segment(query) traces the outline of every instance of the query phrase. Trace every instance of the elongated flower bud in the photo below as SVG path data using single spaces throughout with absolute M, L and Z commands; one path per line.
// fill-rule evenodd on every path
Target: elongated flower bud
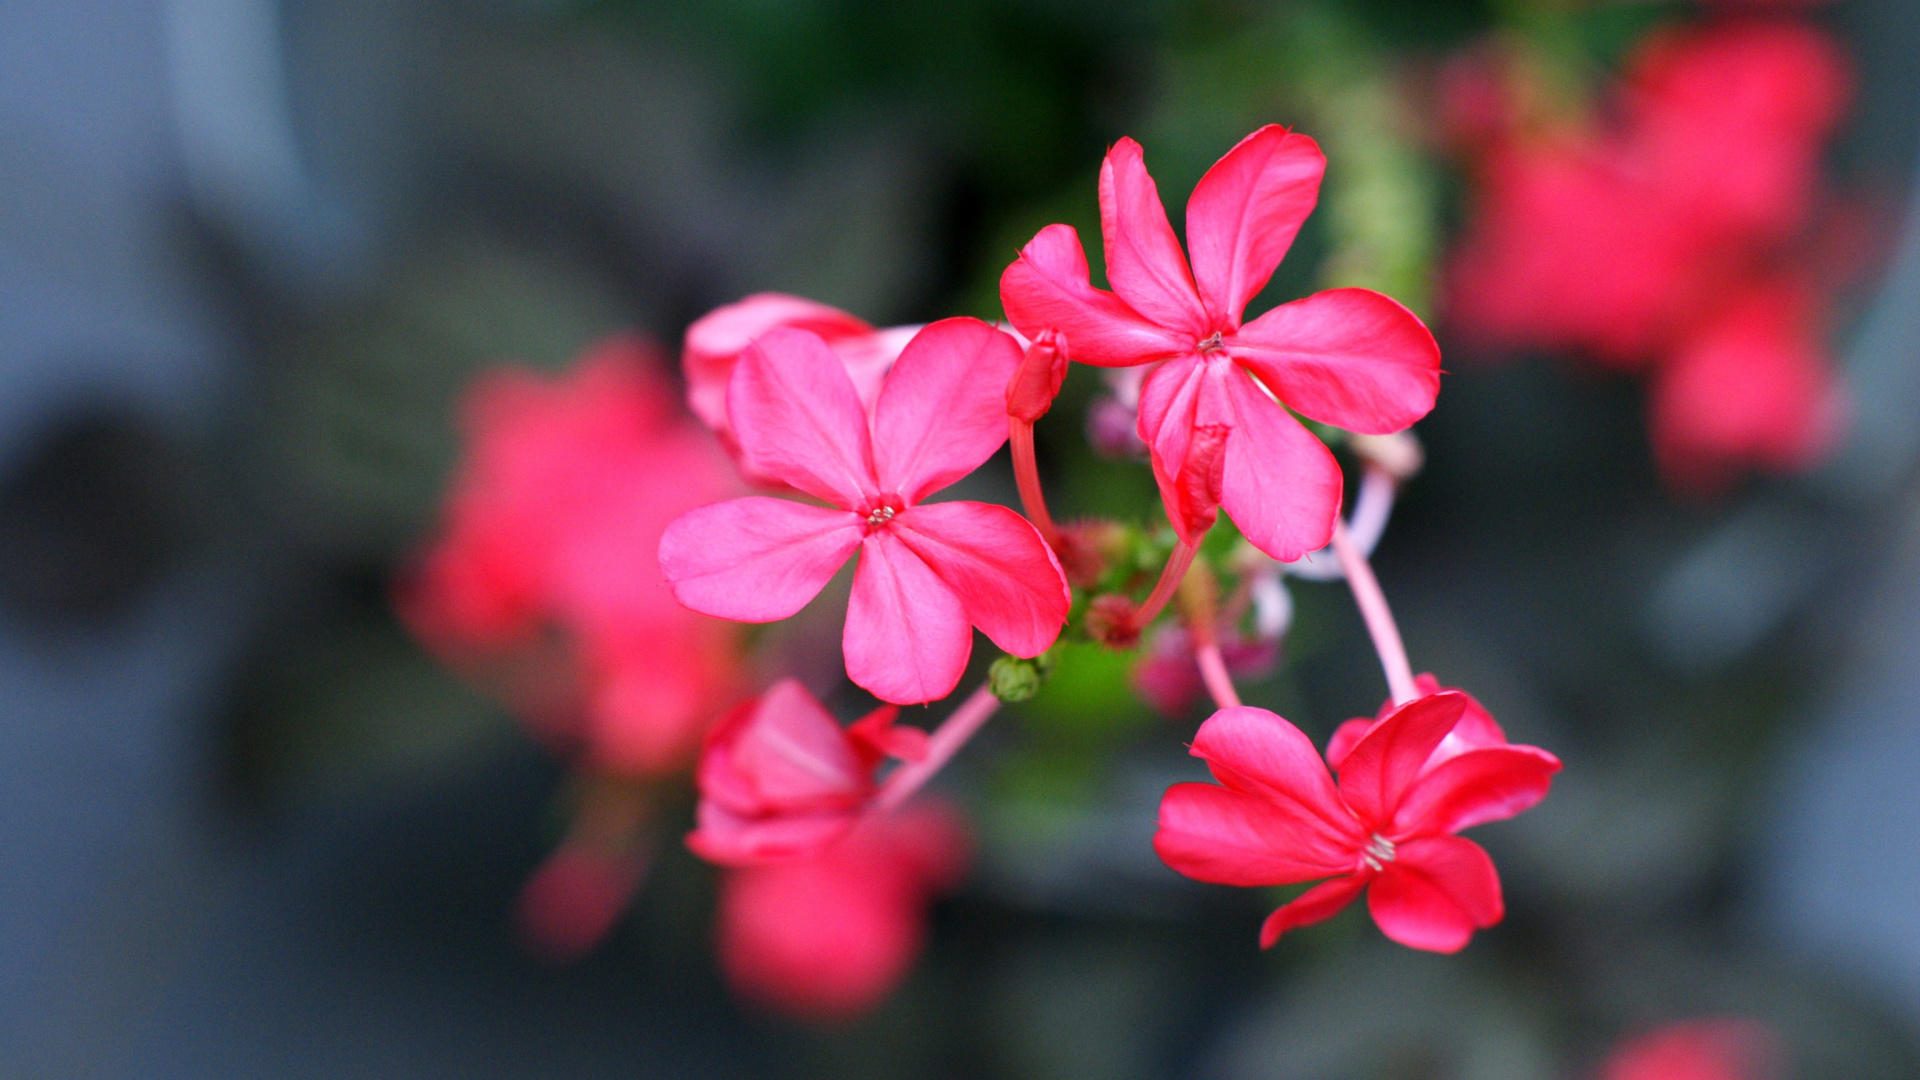
M 1068 367 L 1068 359 L 1063 341 L 1051 329 L 1041 332 L 1027 349 L 1023 359 L 1007 388 L 1007 412 L 1013 419 L 1030 424 L 1046 414 L 1062 386 Z

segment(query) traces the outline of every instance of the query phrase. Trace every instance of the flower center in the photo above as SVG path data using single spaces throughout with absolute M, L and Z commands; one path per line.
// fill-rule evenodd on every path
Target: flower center
M 1202 353 L 1217 351 L 1223 347 L 1223 336 L 1221 332 L 1215 332 L 1210 336 L 1198 343 L 1197 348 Z
M 1371 870 L 1378 872 L 1383 869 L 1384 864 L 1394 862 L 1396 855 L 1396 847 L 1393 842 L 1376 833 L 1372 835 L 1362 852 L 1361 858 Z
M 867 518 L 867 525 L 871 528 L 882 526 L 889 522 L 895 517 L 896 511 L 892 506 L 883 505 L 873 510 Z

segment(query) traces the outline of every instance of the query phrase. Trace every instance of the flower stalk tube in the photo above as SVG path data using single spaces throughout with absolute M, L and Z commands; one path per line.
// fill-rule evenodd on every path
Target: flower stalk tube
M 1061 545 L 1061 535 L 1048 510 L 1038 472 L 1034 443 L 1032 422 L 1009 416 L 1009 443 L 1018 489 L 1026 515 L 1050 547 L 1057 551 Z
M 1348 581 L 1378 654 L 1395 704 L 1405 704 L 1419 696 L 1403 642 L 1384 594 L 1365 556 L 1354 541 L 1344 522 L 1336 520 L 1332 537 L 1332 546 Z
M 1210 566 L 1203 561 L 1194 564 L 1184 577 L 1178 593 L 1194 647 L 1194 658 L 1204 686 L 1217 708 L 1239 707 L 1240 702 L 1219 644 L 1220 607 L 1217 581 Z
M 1152 622 L 1176 593 L 1192 565 L 1198 550 L 1198 540 L 1191 542 L 1183 538 L 1174 547 L 1153 590 L 1131 616 L 1130 625 L 1136 634 Z
M 1216 706 L 1220 708 L 1240 707 L 1242 703 L 1233 685 L 1218 643 L 1210 638 L 1195 647 L 1195 656 L 1205 685 Z
M 883 814 L 895 810 L 916 793 L 979 731 L 998 709 L 1000 701 L 988 684 L 978 687 L 929 737 L 924 755 L 916 761 L 904 763 L 886 779 L 873 803 L 875 811 Z

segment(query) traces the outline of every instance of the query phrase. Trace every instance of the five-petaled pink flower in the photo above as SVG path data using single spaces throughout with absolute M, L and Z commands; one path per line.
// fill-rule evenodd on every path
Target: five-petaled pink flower
M 1155 849 L 1170 867 L 1197 880 L 1241 886 L 1267 886 L 1329 878 L 1271 914 L 1261 929 L 1262 947 L 1271 946 L 1285 931 L 1328 919 L 1367 890 L 1369 910 L 1382 932 L 1402 945 L 1448 953 L 1464 947 L 1476 929 L 1495 925 L 1505 913 L 1498 876 L 1485 850 L 1455 832 L 1522 812 L 1544 796 L 1560 763 L 1553 755 L 1534 747 L 1510 745 L 1478 724 L 1458 746 L 1445 745 L 1473 703 L 1464 693 L 1442 690 L 1413 700 L 1368 727 L 1339 757 L 1337 785 L 1304 733 L 1272 712 L 1248 707 L 1223 708 L 1201 726 L 1192 745 L 1220 784 L 1186 783 L 1170 787 L 1161 804 Z
M 907 973 L 924 940 L 930 900 L 958 884 L 968 862 L 968 837 L 961 817 L 946 805 L 922 800 L 891 814 L 865 820 L 859 828 L 812 857 L 729 869 L 720 880 L 716 928 L 719 961 L 730 985 L 742 996 L 801 1019 L 829 1023 L 851 1020 L 880 1002 Z
M 690 511 L 668 527 L 660 542 L 660 565 L 678 600 L 695 611 L 739 621 L 764 623 L 793 615 L 817 594 L 857 547 L 861 551 L 843 633 L 843 653 L 851 679 L 885 701 L 906 704 L 937 700 L 954 690 L 970 654 L 974 625 L 1006 652 L 1034 657 L 1053 644 L 1067 616 L 1070 596 L 1059 562 L 1030 523 L 1006 507 L 974 502 L 923 503 L 925 498 L 976 470 L 1007 439 L 1006 388 L 1023 355 L 1012 337 L 978 320 L 956 317 L 931 324 L 914 337 L 888 373 L 870 413 L 863 408 L 844 366 L 815 333 L 782 327 L 760 337 L 742 356 L 729 383 L 728 414 L 748 466 L 832 505 L 828 508 L 765 496 L 737 499 Z
M 1008 319 L 1030 339 L 1052 330 L 1071 361 L 1110 367 L 1165 362 L 1147 378 L 1141 394 L 1139 424 L 1170 519 L 1186 541 L 1195 543 L 1223 507 L 1251 542 L 1276 559 L 1292 561 L 1328 542 L 1341 499 L 1341 473 L 1328 449 L 1287 411 L 1357 432 L 1384 434 L 1403 430 L 1431 410 L 1438 392 L 1439 350 L 1421 320 L 1389 297 L 1361 288 L 1328 290 L 1278 307 L 1243 325 L 1244 306 L 1264 287 L 1315 203 L 1326 160 L 1313 139 L 1271 125 L 1254 132 L 1220 159 L 1198 183 L 1187 206 L 1187 236 L 1191 273 L 1136 142 L 1123 138 L 1108 153 L 1098 183 L 1107 271 L 1114 292 L 1094 288 L 1078 234 L 1066 224 L 1043 228 L 1002 276 L 1001 292 Z
M 742 705 L 710 731 L 696 773 L 701 795 L 695 830 L 686 838 L 690 848 L 705 859 L 721 864 L 745 865 L 813 855 L 839 839 L 860 819 L 875 791 L 874 769 L 886 757 L 915 761 L 925 752 L 926 734 L 915 727 L 893 727 L 897 706 L 884 706 L 845 729 L 796 681 L 783 678 L 755 700 Z
M 765 486 L 779 486 L 778 478 L 757 473 L 744 462 L 728 414 L 727 389 L 735 365 L 753 340 L 779 327 L 807 330 L 819 335 L 844 364 L 861 403 L 871 409 L 887 371 L 919 327 L 905 326 L 878 329 L 839 309 L 797 296 L 771 292 L 754 294 L 714 310 L 693 323 L 686 331 L 682 360 L 689 408 L 719 439 L 749 482 Z

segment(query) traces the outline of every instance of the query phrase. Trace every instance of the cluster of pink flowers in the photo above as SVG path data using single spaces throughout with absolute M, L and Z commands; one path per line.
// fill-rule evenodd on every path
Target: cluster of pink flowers
M 703 430 L 683 418 L 652 345 L 624 336 L 596 345 L 566 377 L 551 380 L 521 371 L 494 372 L 471 388 L 460 410 L 467 451 L 450 485 L 439 535 L 402 584 L 397 607 L 417 636 L 448 663 L 498 694 L 537 736 L 573 762 L 582 776 L 580 804 L 567 837 L 530 880 L 522 896 L 522 925 L 536 949 L 565 957 L 585 951 L 610 929 L 639 885 L 650 860 L 648 783 L 686 769 L 711 719 L 747 689 L 737 627 L 687 610 L 674 600 L 649 556 L 669 522 L 682 511 L 739 489 L 739 482 Z
M 1414 678 L 1364 550 L 1385 522 L 1377 497 L 1407 475 L 1408 442 L 1380 441 L 1427 415 L 1439 392 L 1439 349 L 1421 321 L 1391 298 L 1359 288 L 1325 291 L 1244 319 L 1314 205 L 1326 160 L 1311 138 L 1269 125 L 1235 145 L 1200 181 L 1188 203 L 1184 253 L 1135 142 L 1122 139 L 1107 155 L 1098 186 L 1110 291 L 1093 286 L 1079 237 L 1063 224 L 1041 229 L 1001 278 L 1008 327 L 960 317 L 886 331 L 799 297 L 762 293 L 713 312 L 689 329 L 683 360 L 690 409 L 715 438 L 698 449 L 642 377 L 595 357 L 557 388 L 514 377 L 477 391 L 469 459 L 407 607 L 424 638 L 449 650 L 547 640 L 535 630 L 555 628 L 580 659 L 595 775 L 655 776 L 684 762 L 699 738 L 697 823 L 686 844 L 723 869 L 717 925 L 722 969 L 745 996 L 807 1017 L 842 1018 L 872 1005 L 903 975 L 923 936 L 928 902 L 958 882 L 968 847 L 957 812 L 918 793 L 1006 700 L 1030 695 L 1061 635 L 1129 649 L 1178 595 L 1180 619 L 1157 630 L 1219 707 L 1193 741 L 1222 785 L 1178 784 L 1165 795 L 1156 847 L 1168 864 L 1196 879 L 1244 886 L 1330 879 L 1270 918 L 1261 941 L 1331 914 L 1364 890 L 1384 932 L 1413 947 L 1452 952 L 1503 912 L 1498 879 L 1485 852 L 1456 832 L 1523 811 L 1543 796 L 1559 761 L 1539 749 L 1512 745 L 1471 697 Z M 1074 363 L 1140 371 L 1137 423 L 1173 534 L 1153 586 L 1109 565 L 1119 522 L 1056 524 L 1046 510 L 1032 432 Z M 1394 700 L 1377 720 L 1350 723 L 1321 759 L 1292 724 L 1238 702 L 1232 673 L 1271 659 L 1285 615 L 1282 563 L 1348 577 L 1380 652 Z M 841 640 L 846 677 L 886 704 L 845 727 L 798 682 L 785 678 L 727 711 L 741 676 L 729 622 L 765 623 L 797 615 L 854 559 Z M 633 832 L 616 784 L 529 892 L 574 918 L 573 945 L 602 934 L 638 878 L 632 866 L 578 857 L 596 838 Z M 897 724 L 898 707 L 948 698 L 968 669 L 976 629 L 1007 656 L 932 732 Z M 1026 516 L 996 504 L 931 499 L 987 463 L 1008 442 Z M 1294 414 L 1352 432 L 1369 470 L 1351 529 L 1340 517 L 1344 480 L 1334 455 Z M 1199 548 L 1223 508 L 1251 546 L 1222 568 L 1241 582 L 1224 615 L 1216 601 L 1216 569 Z M 620 688 L 637 670 L 667 705 L 641 716 Z M 757 495 L 738 494 L 712 470 L 722 448 Z M 1256 647 L 1241 649 L 1235 623 L 1256 608 Z
M 1794 472 L 1814 464 L 1837 436 L 1844 409 L 1824 340 L 1833 275 L 1821 275 L 1807 243 L 1808 228 L 1822 208 L 1821 150 L 1845 111 L 1850 91 L 1849 67 L 1835 45 L 1817 27 L 1785 16 L 1729 15 L 1651 37 L 1630 57 L 1602 122 L 1570 122 L 1553 116 L 1513 55 L 1487 49 L 1464 57 L 1446 74 L 1441 97 L 1448 127 L 1470 156 L 1474 188 L 1469 226 L 1448 272 L 1448 315 L 1459 333 L 1492 348 L 1578 351 L 1607 366 L 1649 370 L 1651 435 L 1659 465 L 1675 487 L 1696 490 L 1719 488 L 1745 467 Z

